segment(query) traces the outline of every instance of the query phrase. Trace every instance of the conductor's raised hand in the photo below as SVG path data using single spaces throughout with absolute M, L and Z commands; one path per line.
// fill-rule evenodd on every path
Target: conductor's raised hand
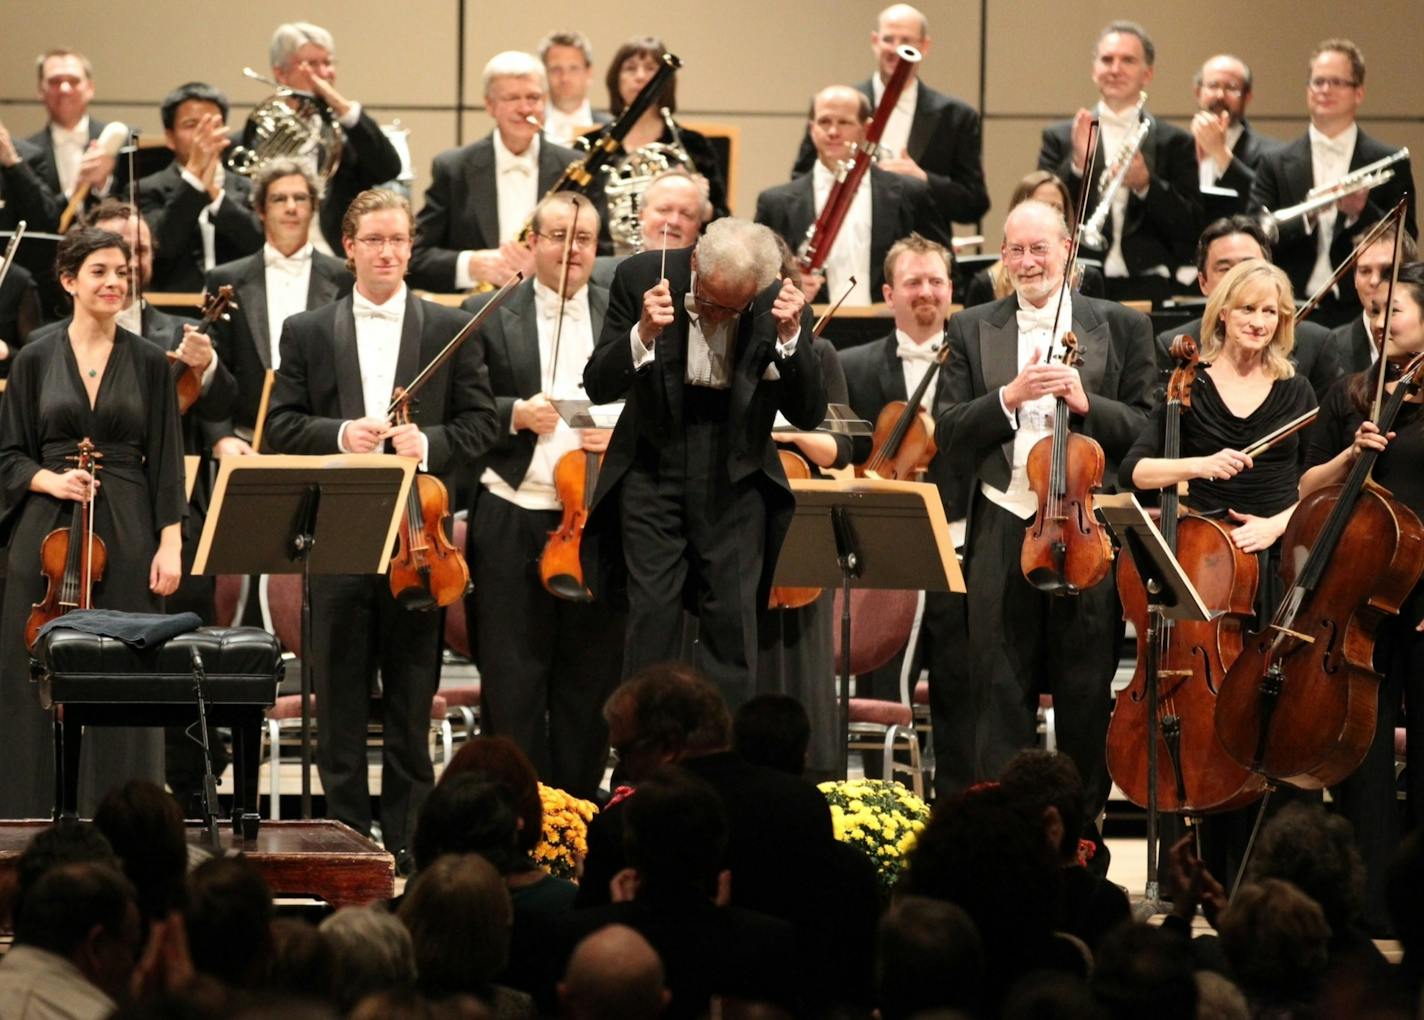
M 361 454 L 374 452 L 380 449 L 384 439 L 387 427 L 386 423 L 378 418 L 363 417 L 349 421 L 346 425 L 342 438 L 342 442 L 345 452 Z
M 772 305 L 771 313 L 776 323 L 778 339 L 782 344 L 786 344 L 796 337 L 801 327 L 802 314 L 806 304 L 806 297 L 798 285 L 789 278 L 783 278 L 781 282 L 781 288 Z
M 672 297 L 669 285 L 666 279 L 662 279 L 644 294 L 642 312 L 638 325 L 639 338 L 645 346 L 651 347 L 657 336 L 674 322 L 675 315 Z

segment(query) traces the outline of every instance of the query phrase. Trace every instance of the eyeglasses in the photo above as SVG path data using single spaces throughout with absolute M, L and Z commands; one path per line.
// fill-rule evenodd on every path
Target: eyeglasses
M 555 245 L 562 246 L 567 243 L 569 235 L 567 230 L 560 229 L 546 232 L 542 232 L 537 235 Z M 597 242 L 597 236 L 587 231 L 579 231 L 573 235 L 574 246 L 580 248 L 590 248 Z
M 298 206 L 312 204 L 312 195 L 305 193 L 279 194 L 274 193 L 267 196 L 266 203 L 270 206 L 284 205 L 290 203 Z
M 1002 250 L 1002 255 L 1005 261 L 1011 261 L 1015 262 L 1022 261 L 1026 255 L 1031 255 L 1035 258 L 1040 259 L 1046 258 L 1053 249 L 1050 244 L 1039 242 L 1026 247 L 1019 245 L 1005 246 Z
M 1232 82 L 1203 82 L 1200 87 L 1205 92 L 1216 92 L 1233 96 L 1242 96 L 1246 90 L 1244 85 Z
M 713 301 L 706 297 L 699 279 L 698 286 L 694 288 L 693 297 L 704 315 L 709 312 L 721 312 L 731 316 L 740 315 L 751 306 L 751 301 L 740 307 L 733 307 Z
M 373 251 L 379 251 L 389 244 L 393 251 L 401 251 L 409 248 L 412 242 L 412 237 L 405 235 L 400 235 L 389 237 L 371 235 L 355 238 L 355 243 Z
M 1358 87 L 1358 82 L 1351 80 L 1332 77 L 1313 77 L 1308 80 L 1309 88 L 1316 91 L 1323 91 Z

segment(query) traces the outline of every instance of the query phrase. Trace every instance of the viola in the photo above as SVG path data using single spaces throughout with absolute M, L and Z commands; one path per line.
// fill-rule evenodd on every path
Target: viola
M 561 456 L 555 467 L 554 477 L 555 489 L 562 506 L 562 516 L 559 526 L 550 533 L 540 559 L 540 577 L 544 588 L 557 597 L 580 602 L 593 601 L 594 595 L 585 584 L 581 559 L 581 540 L 596 488 L 603 457 L 601 453 L 579 449 L 570 451 Z
M 773 586 L 769 594 L 768 607 L 773 610 L 798 609 L 811 604 L 821 595 L 823 589 L 782 586 Z M 784 447 L 779 447 L 777 452 L 782 466 L 788 480 L 795 479 L 808 480 L 814 476 L 809 463 L 801 454 Z
M 42 541 L 40 549 L 41 574 L 47 579 L 47 590 L 41 602 L 33 604 L 26 624 L 25 639 L 27 647 L 33 650 L 40 630 L 47 623 L 75 610 L 92 608 L 93 584 L 102 580 L 107 562 L 107 552 L 104 540 L 95 534 L 92 512 L 93 490 L 91 486 L 89 499 L 74 502 L 69 526 L 51 530 Z M 88 472 L 92 479 L 99 469 L 102 455 L 87 436 L 79 442 L 77 453 L 66 458 L 79 470 Z
M 872 443 L 872 451 L 866 462 L 856 468 L 856 475 L 895 480 L 911 480 L 922 475 L 937 452 L 934 436 L 934 422 L 922 406 L 922 400 L 936 374 L 947 360 L 949 351 L 948 343 L 942 341 L 939 352 L 907 401 L 889 401 L 877 416 Z
M 1261 778 L 1229 758 L 1217 739 L 1214 724 L 1217 688 L 1242 648 L 1245 620 L 1252 615 L 1258 579 L 1257 557 L 1239 550 L 1231 540 L 1230 529 L 1217 521 L 1194 515 L 1178 519 L 1179 497 L 1176 485 L 1161 489 L 1160 529 L 1164 540 L 1210 610 L 1223 614 L 1208 622 L 1160 621 L 1157 628 L 1158 695 L 1155 710 L 1148 705 L 1147 676 L 1149 617 L 1147 593 L 1131 556 L 1119 563 L 1117 581 L 1125 619 L 1133 623 L 1138 641 L 1137 665 L 1131 683 L 1117 696 L 1108 731 L 1106 757 L 1110 775 L 1131 802 L 1146 807 L 1149 801 L 1147 754 L 1158 755 L 1156 802 L 1161 810 L 1195 815 L 1238 808 L 1260 797 L 1266 787 Z M 1167 389 L 1164 458 L 1180 457 L 1182 412 L 1190 409 L 1191 390 L 1198 363 L 1197 345 L 1189 336 L 1178 336 L 1171 351 L 1178 363 Z
M 1057 595 L 1075 595 L 1103 581 L 1112 568 L 1113 549 L 1106 529 L 1095 519 L 1091 493 L 1102 484 L 1106 454 L 1094 439 L 1068 430 L 1069 412 L 1065 396 L 1055 398 L 1053 434 L 1038 441 L 1030 451 L 1026 465 L 1027 481 L 1039 500 L 1036 515 L 1026 532 L 1021 552 L 1021 569 L 1028 582 L 1040 590 Z M 1076 335 L 1070 330 L 1063 335 L 1064 364 L 1075 368 L 1081 361 Z
M 464 595 L 470 586 L 469 569 L 462 553 L 448 538 L 447 525 L 450 515 L 448 492 L 440 479 L 419 471 L 413 479 L 407 494 L 407 502 L 398 531 L 398 548 L 390 563 L 389 582 L 392 594 L 405 609 L 432 610 L 450 605 Z M 396 425 L 409 424 L 409 402 L 404 391 L 397 389 Z
M 1231 758 L 1267 778 L 1310 789 L 1332 785 L 1349 776 L 1363 759 L 1372 741 L 1377 720 L 1379 675 L 1373 669 L 1374 640 L 1381 621 L 1396 613 L 1424 570 L 1424 529 L 1417 515 L 1368 478 L 1379 452 L 1368 449 L 1358 457 L 1344 482 L 1314 491 L 1299 502 L 1282 537 L 1281 574 L 1288 592 L 1268 626 L 1248 636 L 1242 653 L 1228 671 L 1218 696 L 1216 731 Z M 1407 395 L 1417 388 L 1424 354 L 1410 361 L 1376 421 L 1382 433 L 1390 430 Z
M 179 414 L 186 414 L 201 397 L 203 371 L 181 361 L 176 351 L 168 351 L 167 355 L 178 396 Z M 216 294 L 207 296 L 202 307 L 202 318 L 196 329 L 198 333 L 207 334 L 212 325 L 220 319 L 226 319 L 229 309 L 238 307 L 234 299 L 234 289 L 232 285 L 222 285 Z

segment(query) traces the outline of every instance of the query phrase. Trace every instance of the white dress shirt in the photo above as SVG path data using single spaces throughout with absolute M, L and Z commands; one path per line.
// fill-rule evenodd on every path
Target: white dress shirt
M 117 1008 L 108 995 L 95 985 L 67 958 L 33 946 L 21 944 L 13 946 L 0 962 L 0 1017 L 28 1020 L 104 1020 Z
M 1199 186 L 1203 188 L 1214 187 L 1219 179 L 1227 171 L 1227 166 L 1218 166 L 1214 158 L 1206 155 L 1199 163 Z M 1244 131 L 1244 125 L 1238 122 L 1232 122 L 1227 129 L 1225 141 L 1228 152 L 1234 154 L 1234 150 Z
M 594 343 L 587 285 L 565 301 L 562 333 L 559 337 L 558 364 L 554 365 L 553 348 L 559 313 L 558 292 L 536 281 L 534 286 L 538 337 L 541 392 L 553 398 L 577 398 L 583 396 L 582 375 L 585 364 L 592 353 Z M 533 456 L 518 489 L 512 488 L 491 469 L 485 469 L 481 481 L 491 493 L 529 510 L 559 510 L 561 505 L 554 487 L 554 472 L 561 456 L 581 447 L 580 430 L 571 429 L 561 417 L 554 432 L 537 436 Z
M 1331 184 L 1347 174 L 1358 136 L 1358 125 L 1353 122 L 1346 129 L 1332 139 L 1327 137 L 1312 124 L 1308 128 L 1312 156 L 1313 182 L 1315 186 Z M 1332 204 L 1314 213 L 1314 218 L 1306 217 L 1307 231 L 1315 230 L 1317 253 L 1316 261 L 1307 282 L 1307 290 L 1313 295 L 1329 281 L 1333 273 L 1330 257 L 1330 249 L 1339 221 L 1339 209 Z
M 290 256 L 284 256 L 269 243 L 264 243 L 263 250 L 267 319 L 270 350 L 270 365 L 273 370 L 280 368 L 280 353 L 279 344 L 283 325 L 289 316 L 306 310 L 313 260 L 313 246 L 309 243 Z
M 1029 453 L 1039 440 L 1052 434 L 1056 404 L 1056 397 L 1044 396 L 1021 404 L 1016 413 L 1003 408 L 1015 430 L 1010 481 L 1006 490 L 1000 490 L 981 480 L 980 488 L 985 497 L 1002 508 L 1027 520 L 1035 515 L 1038 500 L 1026 481 L 1026 463 Z M 1040 355 L 1040 362 L 1045 361 L 1050 347 L 1057 301 L 1062 298 L 1063 306 L 1058 318 L 1058 336 L 1072 324 L 1071 297 L 1062 289 L 1039 310 L 1019 297 L 1016 316 L 1018 328 L 1016 364 L 1021 371 L 1036 349 Z M 1055 346 L 1055 355 L 1061 354 L 1061 347 Z M 1003 407 L 1003 388 L 998 395 Z
M 579 135 L 593 126 L 594 120 L 590 102 L 586 96 L 579 107 L 567 113 L 557 108 L 552 102 L 547 105 L 544 127 L 544 135 L 555 143 L 566 146 L 572 146 Z
M 87 114 L 80 118 L 74 128 L 66 129 L 52 122 L 48 125 L 49 135 L 54 152 L 57 174 L 62 192 L 66 198 L 71 196 L 76 186 L 79 169 L 82 158 L 90 143 L 90 122 Z
M 940 346 L 944 341 L 943 330 L 921 344 L 916 342 L 905 331 L 896 329 L 897 355 L 901 363 L 907 399 L 912 396 L 937 356 Z M 925 391 L 919 403 L 926 412 L 932 412 L 935 385 L 931 384 Z
M 868 306 L 873 303 L 870 286 L 872 204 L 870 176 L 868 172 L 862 179 L 848 211 L 824 264 L 826 282 L 821 298 L 833 302 L 840 294 L 851 276 L 856 277 L 856 283 L 845 302 L 847 306 Z M 812 168 L 814 209 L 818 218 L 825 205 L 836 176 L 818 159 Z
M 363 398 L 363 413 L 365 417 L 385 421 L 396 383 L 395 374 L 399 355 L 408 288 L 403 284 L 385 304 L 376 305 L 357 290 L 352 291 L 353 313 Z M 421 469 L 427 468 L 428 452 L 428 439 L 422 434 Z M 343 452 L 351 452 L 343 441 L 349 421 L 343 423 L 338 434 L 338 445 Z
M 1116 156 L 1128 135 L 1137 128 L 1140 118 L 1134 106 L 1116 114 L 1100 101 L 1097 107 L 1104 159 L 1111 160 Z M 1109 224 L 1111 232 L 1110 247 L 1104 259 L 1103 272 L 1106 277 L 1125 278 L 1130 275 L 1122 253 L 1121 240 L 1131 191 L 1123 185 L 1114 196 Z M 1157 266 L 1146 271 L 1152 274 L 1166 276 L 1170 274 L 1165 266 Z M 1086 182 L 1090 188 L 1097 189 L 1097 177 L 1092 181 Z M 1096 173 L 1098 177 L 1106 167 L 1100 167 Z M 1146 194 L 1144 190 L 1138 193 L 1140 197 Z M 1095 210 L 1090 208 L 1089 215 Z
M 501 242 L 515 239 L 539 201 L 538 178 L 540 139 L 536 133 L 523 155 L 515 155 L 505 145 L 497 129 L 493 134 L 499 238 Z M 474 286 L 475 281 L 470 268 L 474 252 L 466 249 L 457 256 L 455 289 L 464 290 Z
M 204 270 L 210 270 L 216 265 L 215 248 L 215 227 L 213 220 L 225 196 L 225 172 L 220 162 L 215 171 L 214 182 L 218 192 L 217 196 L 199 212 L 198 225 L 203 246 Z M 185 167 L 180 167 L 180 173 L 184 181 L 199 192 L 206 193 L 207 189 L 201 180 Z
M 912 74 L 907 80 L 881 136 L 880 145 L 897 157 L 906 151 L 914 117 L 917 108 L 918 90 L 918 78 Z M 877 70 L 871 77 L 874 106 L 878 106 L 886 89 Z

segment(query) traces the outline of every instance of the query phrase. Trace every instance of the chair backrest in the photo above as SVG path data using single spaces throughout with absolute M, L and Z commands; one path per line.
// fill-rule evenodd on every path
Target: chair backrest
M 265 628 L 275 635 L 287 651 L 300 658 L 302 653 L 301 634 L 302 574 L 278 574 L 262 576 L 262 605 Z
M 866 589 L 852 589 L 851 594 L 851 670 L 854 675 L 868 673 L 890 662 L 907 644 L 912 628 L 919 595 L 914 591 Z M 839 672 L 842 660 L 841 630 L 842 594 L 839 589 L 835 592 L 832 625 L 835 649 L 834 669 Z
M 218 626 L 231 627 L 239 625 L 247 601 L 249 579 L 247 575 L 218 575 L 215 580 L 214 593 L 215 621 Z

